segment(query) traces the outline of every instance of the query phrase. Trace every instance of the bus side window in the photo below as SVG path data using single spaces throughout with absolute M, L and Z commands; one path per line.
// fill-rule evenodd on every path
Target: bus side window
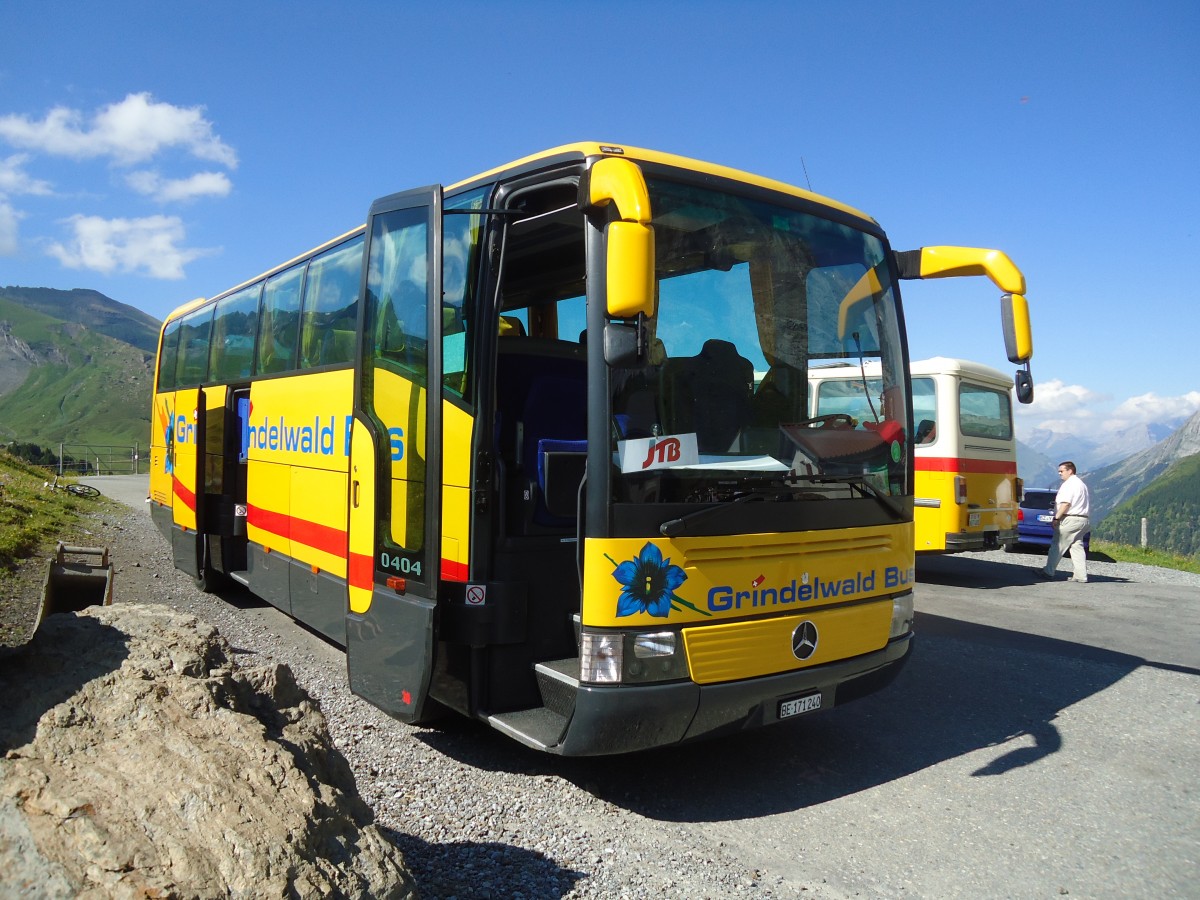
M 180 320 L 176 319 L 166 326 L 162 339 L 162 345 L 157 384 L 157 391 L 163 392 L 172 390 L 175 385 L 176 371 L 180 333 Z
M 347 363 L 353 361 L 357 321 L 357 296 L 364 241 L 360 236 L 317 257 L 310 263 L 304 290 L 301 319 L 301 364 L 305 369 Z
M 182 320 L 175 382 L 177 386 L 189 386 L 198 385 L 207 378 L 210 338 L 215 304 L 210 304 L 189 314 Z
M 913 412 L 913 418 L 916 423 L 914 443 L 918 445 L 934 443 L 937 438 L 937 388 L 932 377 L 913 377 L 911 381 Z
M 262 290 L 261 282 L 218 301 L 213 328 L 209 369 L 211 379 L 217 381 L 235 381 L 248 377 L 252 368 L 255 337 L 257 330 L 259 298 Z
M 272 374 L 295 369 L 296 360 L 301 287 L 305 270 L 304 263 L 272 276 L 266 283 L 262 305 L 256 354 L 255 374 Z

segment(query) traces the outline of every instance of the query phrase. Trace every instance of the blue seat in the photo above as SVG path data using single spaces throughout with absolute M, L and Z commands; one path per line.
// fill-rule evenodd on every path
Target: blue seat
M 520 423 L 521 440 L 520 463 L 523 477 L 530 483 L 532 507 L 532 518 L 535 523 L 548 526 L 561 526 L 571 524 L 575 518 L 552 514 L 545 503 L 546 476 L 544 459 L 546 453 L 586 453 L 587 420 L 586 407 L 586 380 L 563 375 L 538 378 L 531 385 L 525 401 Z

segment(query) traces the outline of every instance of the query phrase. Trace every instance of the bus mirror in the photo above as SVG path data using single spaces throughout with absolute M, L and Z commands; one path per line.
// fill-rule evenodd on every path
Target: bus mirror
M 1007 356 L 1010 362 L 1019 364 L 1028 363 L 1033 353 L 1031 327 L 1027 299 L 1019 293 L 1007 293 L 1001 296 L 1001 317 Z
M 921 279 L 986 275 L 1003 292 L 1023 295 L 1025 291 L 1025 277 L 1007 255 L 1000 251 L 992 249 L 949 246 L 932 246 L 915 251 L 899 252 L 894 254 L 900 279 Z
M 1031 373 L 1026 363 L 1026 367 L 1018 370 L 1015 374 L 1015 391 L 1019 403 L 1026 404 L 1031 403 L 1034 398 L 1034 388 Z
M 629 319 L 641 314 L 649 316 L 654 314 L 654 233 L 651 226 L 634 222 L 614 221 L 607 226 L 607 249 L 606 272 L 607 294 L 606 304 L 608 316 L 614 318 Z
M 654 239 L 648 190 L 641 169 L 630 160 L 616 157 L 605 157 L 592 165 L 583 184 L 581 202 L 585 208 L 608 208 L 612 210 L 606 230 L 607 243 L 606 268 L 607 292 L 606 307 L 609 318 L 631 319 L 640 313 L 649 316 L 654 314 Z

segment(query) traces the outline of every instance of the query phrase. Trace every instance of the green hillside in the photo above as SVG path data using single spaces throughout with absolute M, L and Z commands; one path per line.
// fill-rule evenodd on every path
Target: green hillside
M 0 359 L 0 363 L 25 379 L 0 397 L 0 441 L 20 440 L 53 447 L 62 442 L 74 444 L 117 445 L 148 444 L 153 360 L 152 353 L 97 332 L 77 322 L 66 322 L 30 308 L 15 300 L 0 295 L 0 330 L 28 346 L 37 363 Z
M 1113 509 L 1094 529 L 1094 537 L 1135 546 L 1141 545 L 1141 518 L 1148 518 L 1148 543 L 1152 548 L 1191 557 L 1200 556 L 1200 453 L 1177 460 L 1158 478 L 1129 500 Z

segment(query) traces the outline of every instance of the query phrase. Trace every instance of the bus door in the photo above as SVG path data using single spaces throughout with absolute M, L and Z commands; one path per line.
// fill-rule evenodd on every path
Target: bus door
M 239 423 L 237 398 L 240 392 L 218 385 L 197 390 L 195 410 L 196 475 L 194 497 L 197 536 L 194 567 L 189 569 L 201 589 L 208 591 L 219 589 L 226 583 L 225 573 L 245 569 L 244 491 L 241 500 L 241 518 L 237 517 L 235 504 L 241 429 Z M 236 540 L 238 535 L 242 540 L 240 551 Z M 244 486 L 244 476 L 239 482 Z
M 350 454 L 348 564 L 349 602 L 346 630 L 349 679 L 353 691 L 404 722 L 418 722 L 433 709 L 427 698 L 433 669 L 438 621 L 438 588 L 440 571 L 441 441 L 441 314 L 442 188 L 434 185 L 377 200 L 370 211 L 360 307 L 360 336 Z
M 171 464 L 173 478 L 172 493 L 172 553 L 175 567 L 197 578 L 202 566 L 201 555 L 204 551 L 202 498 L 204 479 L 204 417 L 199 414 L 205 403 L 205 392 L 201 389 L 186 389 L 175 392 L 174 407 L 168 411 L 171 418 L 170 436 L 168 442 L 168 458 Z

